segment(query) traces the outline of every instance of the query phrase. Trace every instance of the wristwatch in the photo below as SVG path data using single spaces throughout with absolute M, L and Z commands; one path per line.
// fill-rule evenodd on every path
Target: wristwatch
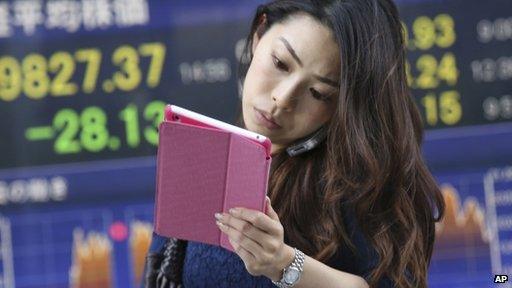
M 282 278 L 278 281 L 272 281 L 273 284 L 280 288 L 286 288 L 293 287 L 300 279 L 301 275 L 303 271 L 303 266 L 305 259 L 305 253 L 294 247 L 295 255 L 293 262 L 288 266 L 283 269 L 283 274 Z

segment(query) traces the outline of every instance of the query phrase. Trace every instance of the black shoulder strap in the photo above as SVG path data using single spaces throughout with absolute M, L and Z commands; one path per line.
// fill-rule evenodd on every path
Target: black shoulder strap
M 145 263 L 145 271 L 144 271 L 142 287 L 147 288 L 175 288 L 182 287 L 182 275 L 186 249 L 188 241 L 176 239 L 177 238 L 169 238 L 163 246 L 161 250 L 148 252 Z

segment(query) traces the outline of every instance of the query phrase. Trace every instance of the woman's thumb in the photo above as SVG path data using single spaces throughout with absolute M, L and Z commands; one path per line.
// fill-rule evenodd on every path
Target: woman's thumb
M 267 195 L 266 200 L 266 214 L 271 218 L 274 220 L 280 221 L 279 220 L 278 214 L 275 211 L 271 205 L 270 199 Z

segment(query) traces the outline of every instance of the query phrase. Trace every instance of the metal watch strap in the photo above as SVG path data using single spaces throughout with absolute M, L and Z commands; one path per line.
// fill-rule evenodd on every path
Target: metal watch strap
M 294 286 L 295 283 L 291 285 L 287 284 L 284 280 L 286 271 L 289 268 L 293 267 L 300 271 L 301 274 L 303 271 L 303 267 L 305 259 L 305 255 L 303 252 L 296 248 L 294 248 L 295 254 L 295 256 L 293 262 L 288 266 L 283 269 L 283 273 L 282 278 L 278 281 L 272 281 L 273 284 L 280 288 L 288 288 Z

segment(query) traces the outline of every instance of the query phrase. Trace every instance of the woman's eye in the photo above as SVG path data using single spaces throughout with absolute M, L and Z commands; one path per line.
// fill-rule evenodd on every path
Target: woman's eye
M 276 56 L 272 56 L 274 65 L 276 65 L 274 66 L 280 70 L 284 71 L 288 71 L 288 66 L 287 68 L 286 64 L 279 60 Z
M 327 101 L 325 102 L 329 101 L 330 98 L 324 95 L 323 95 L 314 89 L 312 88 L 310 88 L 311 93 L 314 98 L 322 101 Z

